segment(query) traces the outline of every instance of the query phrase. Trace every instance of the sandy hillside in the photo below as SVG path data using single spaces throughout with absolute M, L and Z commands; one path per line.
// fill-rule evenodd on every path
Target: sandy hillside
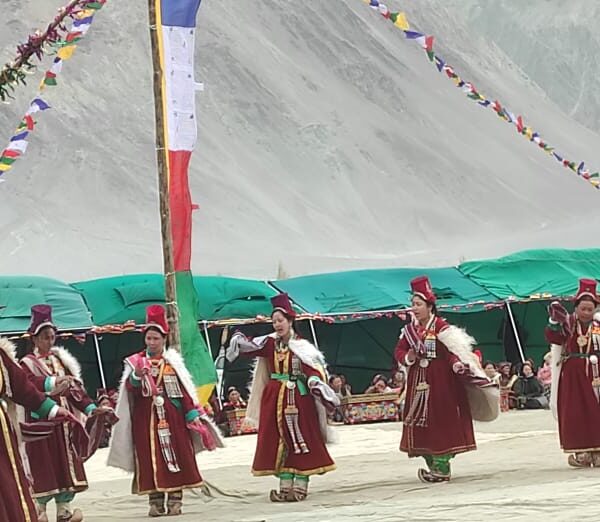
M 585 210 L 598 204 L 598 192 L 555 163 L 488 111 L 480 108 L 437 72 L 417 45 L 404 41 L 401 33 L 358 0 L 299 2 L 284 0 L 203 2 L 198 21 L 197 80 L 205 82 L 206 91 L 198 96 L 200 140 L 191 171 L 194 199 L 201 207 L 195 215 L 193 271 L 255 277 L 274 277 L 280 264 L 288 275 L 356 267 L 453 264 L 464 258 L 493 256 L 524 248 L 546 246 L 594 246 L 588 229 L 600 222 Z M 119 273 L 160 271 L 161 261 L 155 177 L 149 51 L 144 3 L 109 1 L 47 98 L 55 109 L 42 115 L 28 153 L 0 185 L 1 273 L 35 273 L 73 280 Z M 508 104 L 512 110 L 523 114 L 546 139 L 574 159 L 585 159 L 592 168 L 600 163 L 599 136 L 571 119 L 495 45 L 463 23 L 464 10 L 439 2 L 402 2 L 414 27 L 436 35 L 437 52 L 483 92 Z M 8 60 L 15 43 L 51 18 L 53 3 L 3 0 L 5 28 L 0 34 L 0 55 Z M 34 91 L 36 76 L 11 105 L 0 106 L 0 130 L 7 141 Z

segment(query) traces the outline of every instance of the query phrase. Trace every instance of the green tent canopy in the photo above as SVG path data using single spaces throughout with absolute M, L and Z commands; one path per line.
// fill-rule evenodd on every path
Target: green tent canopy
M 569 250 L 559 249 L 525 251 L 497 259 L 461 263 L 459 267 L 460 272 L 501 299 L 511 298 L 526 299 L 532 296 L 570 296 L 575 294 L 579 278 L 591 278 L 600 279 L 600 249 Z
M 164 276 L 160 274 L 138 274 L 136 275 L 118 276 L 75 283 L 71 285 L 83 295 L 91 312 L 95 325 L 122 324 L 131 320 L 139 324 L 145 322 L 145 309 L 151 304 L 164 304 L 165 298 Z M 277 293 L 267 283 L 260 281 L 214 276 L 194 276 L 194 283 L 199 299 L 197 316 L 199 320 L 214 320 L 234 318 L 244 319 L 253 318 L 261 314 L 269 315 L 271 308 L 269 298 Z
M 80 294 L 69 285 L 58 280 L 35 276 L 1 276 L 0 281 L 0 322 L 0 333 L 25 333 L 30 323 L 31 306 L 37 304 L 47 304 L 52 306 L 54 322 L 60 330 L 86 330 L 92 327 L 91 315 Z
M 271 284 L 283 292 L 287 292 L 297 304 L 310 313 L 329 314 L 340 314 L 367 311 L 396 310 L 409 307 L 411 299 L 410 280 L 421 275 L 429 276 L 440 306 L 455 306 L 482 301 L 486 302 L 497 301 L 496 297 L 477 284 L 470 280 L 454 268 L 397 268 L 393 269 L 362 270 L 313 275 L 283 280 L 272 281 Z
M 199 298 L 199 319 L 210 321 L 233 318 L 238 319 L 254 318 L 259 315 L 269 316 L 271 312 L 270 298 L 278 293 L 271 287 L 262 281 L 213 276 L 194 276 L 194 282 Z

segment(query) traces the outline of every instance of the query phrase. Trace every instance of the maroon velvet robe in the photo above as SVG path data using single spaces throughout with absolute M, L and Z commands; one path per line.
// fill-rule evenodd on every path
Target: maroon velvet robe
M 321 433 L 318 416 L 313 396 L 309 393 L 302 396 L 297 386 L 294 391 L 294 400 L 298 410 L 298 419 L 300 430 L 309 449 L 309 453 L 294 454 L 293 443 L 285 422 L 284 411 L 288 404 L 286 383 L 272 378 L 267 384 L 262 394 L 256 451 L 252 468 L 252 473 L 257 476 L 278 474 L 284 472 L 305 475 L 321 474 L 335 469 L 335 464 L 328 452 Z M 289 350 L 281 362 L 275 351 L 275 339 L 269 338 L 261 350 L 241 354 L 245 356 L 257 356 L 266 358 L 270 373 L 291 374 L 293 352 Z M 321 379 L 320 373 L 306 364 L 302 364 L 302 372 L 308 377 L 315 376 Z
M 423 427 L 404 423 L 400 446 L 400 450 L 411 456 L 456 454 L 476 449 L 471 412 L 464 385 L 452 369 L 453 364 L 461 360 L 450 352 L 442 342 L 436 339 L 436 358 L 429 361 L 429 365 L 425 369 L 425 378 L 430 387 L 429 391 L 427 425 Z M 408 372 L 403 420 L 405 419 L 415 398 L 419 360 L 408 368 Z M 398 363 L 405 364 L 405 357 L 409 350 L 408 342 L 401 336 L 395 350 L 395 358 Z M 444 319 L 437 317 L 433 326 L 432 334 L 437 334 L 449 325 Z M 421 333 L 423 340 L 427 333 L 424 329 Z
M 561 447 L 565 452 L 577 452 L 600 451 L 600 404 L 593 391 L 592 384 L 592 369 L 587 358 L 567 358 L 562 363 L 559 379 L 557 407 L 559 430 L 559 435 Z M 568 336 L 561 330 L 557 331 L 548 327 L 545 331 L 546 338 L 550 343 L 563 346 L 563 354 L 570 354 L 586 353 L 592 349 L 591 344 L 581 349 L 577 343 L 577 328 L 572 335 Z M 580 324 L 573 316 L 573 324 Z M 588 329 L 583 327 L 584 332 Z
M 0 520 L 14 522 L 37 522 L 38 518 L 35 503 L 32 497 L 30 484 L 25 475 L 16 436 L 3 404 L 0 408 L 0 483 L 2 487 L 2 493 L 0 497 Z M 45 395 L 37 390 L 27 378 L 23 371 L 4 351 L 0 349 L 0 397 L 10 400 L 21 405 L 30 410 L 37 411 L 46 399 Z
M 168 492 L 201 486 L 203 482 L 197 466 L 191 435 L 186 425 L 185 415 L 189 412 L 195 410 L 194 402 L 180 382 L 183 397 L 175 402 L 164 395 L 165 416 L 170 428 L 171 442 L 180 470 L 174 473 L 169 471 L 162 454 L 156 427 L 158 420 L 153 404 L 153 399 L 142 395 L 141 387 L 133 385 L 130 377 L 125 384 L 130 395 L 133 432 L 133 442 L 135 450 L 135 471 L 132 489 L 135 494 L 148 494 L 154 492 Z M 165 360 L 163 372 L 175 372 Z M 145 357 L 144 351 L 131 357 Z M 157 379 L 159 389 L 163 384 Z
M 69 423 L 63 423 L 56 426 L 52 435 L 40 441 L 26 443 L 26 449 L 34 482 L 33 487 L 35 497 L 42 497 L 57 494 L 63 492 L 80 492 L 89 488 L 82 460 L 73 450 L 70 443 L 70 434 L 71 428 Z M 20 364 L 28 375 L 30 380 L 39 391 L 45 391 L 45 384 L 47 376 L 59 376 L 70 375 L 69 370 L 63 366 L 55 355 L 51 355 L 54 365 L 52 369 L 34 355 L 29 353 Z M 61 397 L 59 401 L 60 405 L 68 409 L 78 417 L 94 402 L 85 394 L 76 399 L 70 396 L 69 398 Z M 27 411 L 27 422 L 34 422 L 30 411 Z

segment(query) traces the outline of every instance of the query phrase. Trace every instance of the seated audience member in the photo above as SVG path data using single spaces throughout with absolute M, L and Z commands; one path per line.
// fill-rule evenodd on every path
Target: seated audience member
M 242 409 L 246 408 L 246 404 L 241 395 L 235 386 L 230 386 L 227 391 L 227 401 L 223 405 L 223 411 Z
M 544 357 L 544 361 L 542 366 L 538 370 L 537 374 L 537 378 L 543 386 L 544 390 L 544 394 L 549 401 L 550 397 L 550 394 L 552 377 L 551 352 L 548 352 Z
M 544 394 L 544 390 L 542 385 L 536 377 L 532 366 L 530 362 L 526 361 L 522 366 L 520 374 L 512 388 L 514 393 L 518 409 L 539 409 L 548 408 L 549 404 L 548 400 Z
M 395 392 L 401 393 L 404 391 L 406 384 L 406 376 L 405 372 L 401 370 L 398 370 L 393 374 L 388 386 Z
M 509 407 L 512 409 L 517 407 L 516 400 L 512 388 L 518 377 L 518 375 L 514 374 L 513 368 L 510 362 L 505 361 L 498 364 L 498 370 L 500 374 L 499 384 L 502 392 L 504 389 L 508 394 Z
M 382 374 L 377 374 L 373 379 L 371 385 L 365 390 L 365 394 L 378 394 L 389 393 L 393 391 L 388 385 L 386 378 Z
M 496 384 L 500 385 L 501 374 L 497 370 L 496 366 L 493 362 L 487 361 L 483 364 L 483 368 L 488 378 L 492 380 Z
M 350 384 L 348 383 L 345 375 L 341 374 L 339 374 L 339 376 L 342 382 L 342 387 L 343 393 L 342 391 L 343 396 L 348 396 L 352 395 L 352 392 Z
M 329 384 L 336 394 L 340 401 L 345 397 L 350 396 L 343 394 L 348 391 L 344 388 L 342 378 L 338 375 L 331 375 L 329 379 Z M 331 422 L 336 423 L 343 423 L 344 419 L 342 406 L 341 405 L 334 408 L 328 415 Z

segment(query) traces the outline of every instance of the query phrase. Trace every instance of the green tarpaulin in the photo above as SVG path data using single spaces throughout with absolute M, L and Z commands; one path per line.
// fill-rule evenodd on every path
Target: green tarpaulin
M 81 292 L 90 308 L 95 325 L 122 324 L 129 320 L 142 324 L 145 320 L 145 310 L 148 305 L 157 303 L 163 304 L 165 299 L 164 276 L 160 274 L 140 274 L 107 278 L 75 283 L 72 286 Z M 276 293 L 266 282 L 234 278 L 211 276 L 195 276 L 193 280 L 198 296 L 198 305 L 197 316 L 198 320 L 213 320 L 235 318 L 253 318 L 260 314 L 269 315 L 271 310 L 270 299 Z
M 50 304 L 53 309 L 53 320 L 60 330 L 85 330 L 91 328 L 92 324 L 90 313 L 80 294 L 67 284 L 50 278 L 31 276 L 2 276 L 0 280 L 0 308 L 0 325 L 0 333 L 22 333 L 26 331 L 30 323 L 30 310 L 32 305 L 39 304 Z
M 497 259 L 462 263 L 459 267 L 460 272 L 501 299 L 511 298 L 525 299 L 535 295 L 548 294 L 554 296 L 570 296 L 575 294 L 579 278 L 591 278 L 600 279 L 600 249 L 573 250 L 553 249 L 525 251 Z
M 339 314 L 366 311 L 400 309 L 410 306 L 411 297 L 410 280 L 420 275 L 428 275 L 438 299 L 438 304 L 444 306 L 461 305 L 478 301 L 488 302 L 498 300 L 491 294 L 470 280 L 454 268 L 425 269 L 421 268 L 399 268 L 397 269 L 363 270 L 314 275 L 275 281 L 270 283 L 290 295 L 296 303 L 310 313 L 331 314 Z

